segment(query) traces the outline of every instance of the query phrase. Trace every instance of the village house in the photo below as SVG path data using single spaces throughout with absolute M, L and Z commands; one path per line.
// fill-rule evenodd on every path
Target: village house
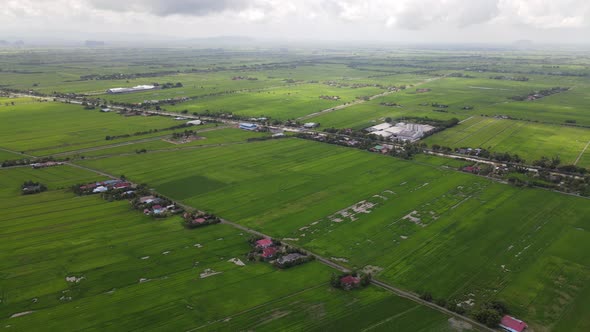
M 263 249 L 262 257 L 266 259 L 273 258 L 276 254 L 278 250 L 274 247 L 267 247 Z
M 148 204 L 153 202 L 156 198 L 156 197 L 149 195 L 151 196 L 146 196 L 139 198 L 139 202 L 143 204 Z
M 509 332 L 521 332 L 528 328 L 528 325 L 524 322 L 511 316 L 507 315 L 505 315 L 501 320 L 500 324 L 499 326 L 503 329 Z
M 476 166 L 467 166 L 462 169 L 465 172 L 476 174 L 480 171 L 480 168 Z
M 272 246 L 273 244 L 272 240 L 269 238 L 266 238 L 256 241 L 256 247 L 261 248 L 266 248 Z
M 283 265 L 281 264 L 289 263 L 295 261 L 300 258 L 305 257 L 305 256 L 298 253 L 292 253 L 285 255 L 277 259 L 277 263 Z
M 108 187 L 104 186 L 99 186 L 94 189 L 93 188 L 93 193 L 102 193 L 108 191 Z
M 359 285 L 360 283 L 360 278 L 352 276 L 353 275 L 348 275 L 341 278 L 340 277 L 340 282 L 343 287 L 348 289 L 353 288 Z

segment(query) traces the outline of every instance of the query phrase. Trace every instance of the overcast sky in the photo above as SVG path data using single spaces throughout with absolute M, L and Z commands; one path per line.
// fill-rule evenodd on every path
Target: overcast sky
M 255 38 L 288 40 L 387 41 L 397 43 L 467 42 L 502 43 L 525 39 L 541 42 L 590 42 L 590 0 L 298 0 L 0 0 L 0 39 L 34 39 L 50 37 L 63 39 L 124 38 L 130 33 L 181 39 L 221 36 L 246 36 Z

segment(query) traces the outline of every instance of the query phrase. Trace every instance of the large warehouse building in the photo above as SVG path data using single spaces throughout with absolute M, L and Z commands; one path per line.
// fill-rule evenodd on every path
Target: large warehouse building
M 107 90 L 106 92 L 110 94 L 114 94 L 127 93 L 137 92 L 151 90 L 156 88 L 156 86 L 152 85 L 139 85 L 134 87 L 128 88 L 112 88 Z

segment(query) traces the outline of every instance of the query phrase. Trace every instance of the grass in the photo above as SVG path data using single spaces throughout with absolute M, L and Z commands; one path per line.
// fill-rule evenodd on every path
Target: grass
M 268 264 L 247 262 L 244 255 L 251 249 L 246 241 L 249 236 L 227 225 L 218 225 L 194 231 L 184 230 L 178 217 L 155 220 L 129 208 L 126 201 L 109 203 L 96 196 L 77 197 L 57 188 L 62 185 L 91 180 L 96 177 L 91 173 L 67 167 L 40 170 L 22 169 L 2 170 L 2 188 L 8 188 L 27 179 L 41 180 L 53 190 L 36 195 L 20 196 L 7 189 L 0 191 L 0 199 L 6 213 L 1 220 L 0 289 L 0 322 L 18 331 L 37 329 L 41 326 L 46 330 L 80 329 L 89 330 L 182 330 L 197 329 L 230 331 L 247 327 L 265 330 L 319 330 L 339 325 L 386 330 L 393 326 L 399 329 L 451 331 L 446 316 L 373 287 L 360 291 L 347 292 L 331 288 L 327 282 L 333 270 L 317 262 L 313 262 L 282 271 Z M 222 273 L 205 278 L 198 275 L 208 268 Z M 227 261 L 235 256 L 246 262 L 246 266 L 239 266 Z M 29 311 L 33 312 L 17 318 L 7 318 L 11 315 Z M 68 282 L 65 277 L 83 278 L 78 282 Z M 416 326 L 416 317 L 426 317 Z
M 241 92 L 228 95 L 205 98 L 190 102 L 181 103 L 171 107 L 166 107 L 167 110 L 174 111 L 188 110 L 190 112 L 203 112 L 207 110 L 213 113 L 220 112 L 230 112 L 240 115 L 256 117 L 264 116 L 279 119 L 291 119 L 306 115 L 339 105 L 354 101 L 357 97 L 375 95 L 384 91 L 373 87 L 352 89 L 332 87 L 324 84 L 303 84 L 258 91 L 259 92 Z M 320 95 L 339 96 L 342 98 L 336 101 L 320 99 Z
M 170 127 L 180 123 L 170 118 L 160 117 L 124 117 L 114 113 L 102 113 L 95 110 L 85 110 L 80 106 L 49 102 L 26 104 L 4 107 L 0 109 L 0 146 L 4 148 L 19 152 L 23 151 L 35 155 L 46 155 L 50 153 L 68 151 L 90 146 L 109 144 L 115 142 L 105 140 L 105 136 L 132 134 L 139 131 L 145 131 Z M 139 139 L 147 136 L 136 136 L 128 138 L 128 140 Z M 121 139 L 116 142 L 125 141 Z
M 109 156 L 113 155 L 135 153 L 139 150 L 145 149 L 149 152 L 168 150 L 174 150 L 192 148 L 205 145 L 234 144 L 233 143 L 245 142 L 250 138 L 264 137 L 269 134 L 241 130 L 233 128 L 223 128 L 199 133 L 197 128 L 198 135 L 201 139 L 186 143 L 176 144 L 170 143 L 161 139 L 143 143 L 144 142 L 134 143 L 132 142 L 128 145 L 113 147 L 106 147 L 103 149 L 98 149 L 93 151 L 83 152 L 72 151 L 72 154 L 87 157 Z
M 14 159 L 21 151 L 40 156 L 61 153 L 89 157 L 80 163 L 148 184 L 163 194 L 303 247 L 352 268 L 371 268 L 378 279 L 414 292 L 429 291 L 435 298 L 480 303 L 493 299 L 505 301 L 514 315 L 525 320 L 536 331 L 586 331 L 590 329 L 590 279 L 588 201 L 547 191 L 516 188 L 454 171 L 463 162 L 421 155 L 410 162 L 356 150 L 295 139 L 246 143 L 246 139 L 265 135 L 228 129 L 201 133 L 207 138 L 178 146 L 157 139 L 171 131 L 108 141 L 104 137 L 167 127 L 180 123 L 163 117 L 128 117 L 83 110 L 80 106 L 37 102 L 32 99 L 0 97 L 0 147 L 15 153 L 0 149 L 0 159 Z M 264 263 L 249 263 L 242 268 L 226 261 L 248 252 L 247 235 L 225 224 L 189 231 L 181 228 L 179 217 L 156 221 L 130 209 L 126 202 L 108 203 L 97 197 L 75 197 L 64 189 L 73 184 L 98 180 L 102 177 L 67 165 L 43 169 L 20 168 L 0 169 L 0 324 L 19 330 L 193 330 L 388 330 L 450 331 L 448 317 L 373 287 L 353 292 L 337 291 L 326 285 L 332 270 L 315 262 L 281 272 Z M 188 102 L 162 107 L 175 111 L 231 112 L 250 117 L 296 118 L 384 91 L 374 86 L 409 85 L 406 90 L 309 119 L 326 127 L 364 128 L 387 118 L 426 117 L 445 120 L 454 117 L 466 122 L 425 139 L 428 144 L 488 148 L 493 151 L 516 153 L 529 161 L 558 154 L 564 164 L 590 165 L 590 149 L 581 153 L 589 140 L 588 79 L 590 62 L 587 51 L 497 51 L 386 49 L 257 50 L 201 49 L 98 49 L 0 49 L 0 79 L 3 87 L 26 90 L 86 93 L 109 100 L 132 103 L 164 98 L 191 97 Z M 104 89 L 152 83 L 182 82 L 182 88 L 109 96 Z M 514 102 L 510 97 L 556 86 L 571 87 L 569 91 L 533 101 Z M 144 73 L 154 77 L 80 81 L 83 74 Z M 49 185 L 49 192 L 21 197 L 20 185 L 28 179 Z M 528 82 L 489 79 L 495 75 L 528 77 Z M 359 202 L 375 204 L 365 214 L 349 208 Z M 372 85 L 358 89 L 330 86 L 326 82 Z M 223 273 L 202 280 L 198 275 L 207 267 Z M 320 100 L 319 95 L 340 95 L 339 101 Z M 12 320 L 9 315 L 29 310 L 34 313 Z M 66 276 L 86 277 L 78 283 L 67 283 Z M 501 114 L 526 121 L 493 119 Z M 235 76 L 254 77 L 258 80 L 231 80 Z M 441 113 L 432 103 L 448 105 Z M 397 107 L 381 106 L 381 102 L 401 104 Z M 448 76 L 460 72 L 472 78 Z M 135 154 L 137 149 L 148 149 L 147 154 Z M 564 127 L 566 121 L 582 127 Z
M 291 241 L 326 257 L 343 258 L 352 269 L 375 265 L 379 270 L 378 278 L 410 290 L 431 292 L 437 298 L 466 301 L 472 297 L 478 304 L 491 299 L 505 300 L 513 312 L 533 326 L 549 328 L 562 323 L 560 315 L 585 303 L 574 290 L 584 290 L 590 277 L 589 263 L 573 250 L 564 250 L 564 245 L 585 246 L 585 236 L 568 238 L 568 230 L 584 233 L 590 226 L 586 217 L 590 211 L 587 200 L 539 190 L 520 189 L 430 165 L 433 161 L 406 162 L 361 151 L 294 139 L 177 153 L 173 156 L 166 153 L 89 161 L 84 164 L 116 173 L 123 173 L 141 182 L 146 182 L 166 194 L 203 209 L 208 209 L 226 218 L 275 236 L 296 239 Z M 368 214 L 356 213 L 355 222 L 343 217 L 339 223 L 329 216 L 362 200 L 377 204 Z M 561 290 L 565 292 L 560 309 L 554 309 L 553 303 L 538 300 L 539 292 L 547 292 L 546 298 Z M 577 320 L 581 327 L 588 322 L 584 315 Z M 405 216 L 410 214 L 419 219 L 417 224 Z M 557 265 L 547 270 L 547 259 Z M 529 291 L 529 285 L 537 285 L 538 291 Z M 552 275 L 551 270 L 562 271 Z
M 429 145 L 435 144 L 457 148 L 465 147 L 482 148 L 497 152 L 506 152 L 519 155 L 530 163 L 544 156 L 548 157 L 559 156 L 563 164 L 573 164 L 590 139 L 590 130 L 580 128 L 541 124 L 521 121 L 505 120 L 493 118 L 474 117 L 452 128 L 433 135 L 423 141 Z M 590 166 L 584 160 L 577 165 L 584 167 Z

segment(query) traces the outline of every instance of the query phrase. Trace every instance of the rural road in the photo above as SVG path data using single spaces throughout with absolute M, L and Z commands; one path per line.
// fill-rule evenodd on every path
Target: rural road
M 580 153 L 577 158 L 573 164 L 573 165 L 577 165 L 577 164 L 582 157 L 583 155 L 590 145 L 590 141 L 588 141 L 588 142 L 584 148 Z

